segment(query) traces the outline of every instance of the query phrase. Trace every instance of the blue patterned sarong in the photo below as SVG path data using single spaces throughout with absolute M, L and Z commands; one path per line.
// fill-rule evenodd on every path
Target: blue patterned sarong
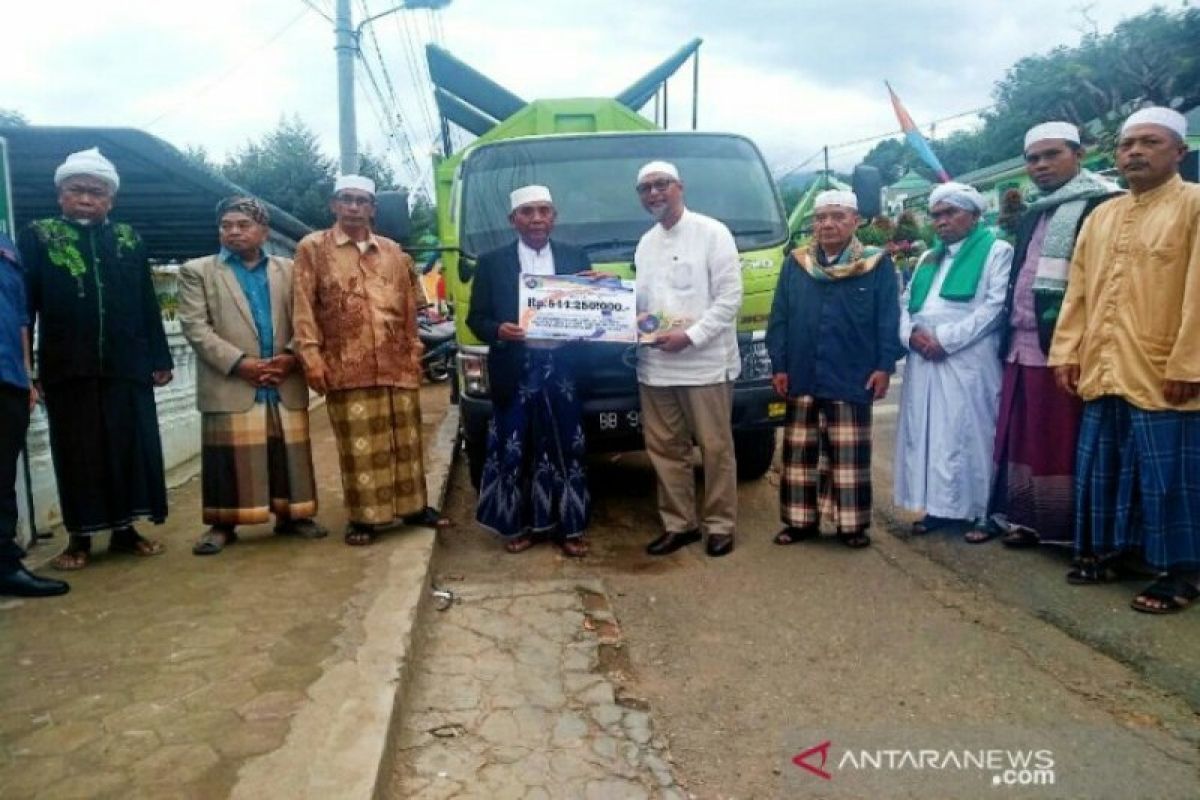
M 1103 560 L 1131 550 L 1156 569 L 1185 572 L 1200 569 L 1200 412 L 1147 411 L 1134 407 L 1119 397 L 1107 396 L 1085 404 L 1078 442 L 1075 487 L 1075 553 Z
M 505 407 L 495 407 L 489 427 L 486 458 L 483 469 L 476 518 L 481 526 L 506 538 L 533 533 L 565 539 L 583 536 L 590 514 L 590 501 L 585 470 L 585 442 L 574 381 L 556 363 L 556 351 L 527 348 L 522 373 L 515 399 Z

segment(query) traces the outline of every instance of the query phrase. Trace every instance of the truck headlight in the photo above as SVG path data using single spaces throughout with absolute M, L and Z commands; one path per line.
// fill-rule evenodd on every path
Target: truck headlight
M 741 380 L 747 380 L 769 378 L 772 373 L 770 360 L 764 339 L 741 343 L 740 351 L 742 363 Z
M 460 352 L 457 357 L 457 364 L 462 390 L 466 394 L 478 396 L 486 396 L 489 392 L 486 355 L 481 354 Z

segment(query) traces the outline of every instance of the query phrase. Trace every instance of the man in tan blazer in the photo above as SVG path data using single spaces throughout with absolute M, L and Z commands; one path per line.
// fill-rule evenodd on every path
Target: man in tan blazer
M 230 197 L 217 206 L 221 252 L 186 262 L 179 272 L 179 315 L 183 332 L 197 354 L 197 404 L 202 416 L 202 493 L 203 521 L 210 526 L 193 548 L 195 555 L 214 555 L 237 540 L 235 526 L 266 523 L 274 512 L 276 533 L 321 538 L 327 532 L 312 520 L 317 508 L 308 419 L 308 390 L 296 356 L 292 352 L 292 260 L 265 254 L 263 247 L 270 232 L 267 206 L 251 197 Z

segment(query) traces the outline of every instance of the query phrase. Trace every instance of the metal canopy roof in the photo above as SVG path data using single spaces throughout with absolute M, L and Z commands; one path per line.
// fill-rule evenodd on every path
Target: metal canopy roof
M 0 134 L 8 143 L 14 212 L 18 230 L 32 220 L 60 214 L 53 179 L 54 170 L 73 152 L 97 146 L 116 167 L 122 181 L 111 218 L 131 224 L 143 238 L 150 258 L 158 260 L 180 260 L 215 252 L 218 246 L 214 214 L 217 201 L 232 194 L 251 194 L 237 185 L 194 164 L 173 146 L 146 132 L 130 128 L 25 126 L 0 128 Z M 270 204 L 272 240 L 278 250 L 292 251 L 299 240 L 311 230 L 305 223 Z

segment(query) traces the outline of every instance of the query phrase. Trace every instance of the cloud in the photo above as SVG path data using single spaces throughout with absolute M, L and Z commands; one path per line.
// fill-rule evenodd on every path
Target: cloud
M 1042 0 L 997 0 L 949 5 L 941 1 L 804 3 L 787 0 L 680 0 L 670 5 L 627 0 L 530 4 L 513 0 L 456 0 L 435 17 L 427 11 L 401 12 L 372 25 L 396 95 L 373 112 L 371 87 L 359 69 L 358 125 L 361 147 L 388 153 L 402 179 L 408 171 L 377 112 L 399 120 L 415 159 L 427 174 L 428 150 L 437 134 L 430 88 L 424 78 L 423 43 L 442 31 L 449 51 L 525 98 L 614 95 L 695 36 L 704 37 L 700 60 L 700 123 L 704 129 L 742 132 L 756 140 L 773 166 L 792 166 L 821 147 L 886 132 L 896 127 L 882 82 L 890 79 L 919 124 L 989 104 L 992 86 L 1018 58 L 1079 40 L 1079 11 Z M 97 14 L 95 2 L 13 4 L 4 11 L 8 29 L 22 32 L 5 44 L 7 79 L 1 105 L 23 111 L 35 124 L 144 126 L 177 146 L 202 145 L 218 160 L 272 128 L 282 115 L 297 114 L 317 132 L 330 155 L 337 149 L 337 100 L 332 25 L 296 0 L 207 0 L 203 3 L 123 0 Z M 1088 12 L 1103 30 L 1153 4 L 1148 0 L 1094 0 Z M 669 84 L 672 128 L 690 122 L 690 69 L 686 68 Z M 830 155 L 838 167 L 861 156 L 867 146 L 834 149 Z M 364 37 L 364 51 L 382 85 L 384 81 L 372 38 Z M 372 12 L 384 10 L 392 0 L 367 0 Z M 947 132 L 970 119 L 938 128 Z M 331 0 L 312 0 L 331 10 Z

